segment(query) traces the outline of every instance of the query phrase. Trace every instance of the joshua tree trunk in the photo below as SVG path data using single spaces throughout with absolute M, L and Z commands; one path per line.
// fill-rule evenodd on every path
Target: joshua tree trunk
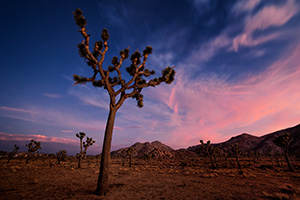
M 216 169 L 216 165 L 214 164 L 213 157 L 212 155 L 208 156 L 210 157 L 211 166 L 213 170 Z
M 241 169 L 241 166 L 237 155 L 236 154 L 236 158 L 237 164 L 239 169 Z
M 133 166 L 132 165 L 132 155 L 130 155 L 129 160 L 129 167 Z
M 108 190 L 108 172 L 110 155 L 111 143 L 113 131 L 114 123 L 117 110 L 117 109 L 110 106 L 110 109 L 107 122 L 104 139 L 103 143 L 101 159 L 100 166 L 100 171 L 97 185 L 96 194 L 101 195 L 105 195 Z
M 82 138 L 80 138 L 80 155 L 78 157 L 78 168 L 81 168 L 82 152 Z
M 31 153 L 30 152 L 27 156 L 26 162 L 25 165 L 27 165 L 28 164 L 31 157 Z
M 285 153 L 285 157 L 290 171 L 293 171 L 293 169 L 291 165 L 288 153 L 288 149 L 286 149 Z

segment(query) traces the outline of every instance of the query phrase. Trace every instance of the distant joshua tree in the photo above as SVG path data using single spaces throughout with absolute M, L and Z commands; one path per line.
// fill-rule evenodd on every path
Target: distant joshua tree
M 14 156 L 18 153 L 19 147 L 20 146 L 14 145 L 14 147 L 13 151 L 9 153 L 8 158 L 7 164 L 9 164 L 10 160 L 13 159 Z
M 208 140 L 206 144 L 202 141 L 204 140 L 200 140 L 200 148 L 198 149 L 199 153 L 204 153 L 204 155 L 210 158 L 211 166 L 211 167 L 213 170 L 217 168 L 214 158 L 215 158 L 216 148 L 212 147 L 210 141 Z
M 127 154 L 126 149 L 124 149 L 121 151 L 122 161 L 122 167 L 126 166 L 125 165 L 126 156 Z
M 129 167 L 133 166 L 132 165 L 132 160 L 133 154 L 135 150 L 135 148 L 133 147 L 129 147 L 129 149 L 128 147 L 126 151 L 127 153 L 128 157 L 129 155 Z
M 147 165 L 149 161 L 150 157 L 150 154 L 148 153 L 144 153 L 143 157 L 145 161 L 146 166 Z
M 60 150 L 60 151 L 56 153 L 56 156 L 58 164 L 60 164 L 61 161 L 65 161 L 65 160 L 67 156 L 67 151 L 65 150 Z
M 80 132 L 76 134 L 76 138 L 77 136 L 80 140 L 80 153 L 79 153 L 76 155 L 78 159 L 78 168 L 81 168 L 81 163 L 82 159 L 84 159 L 86 155 L 86 152 L 89 146 L 93 145 L 96 142 L 91 138 L 87 137 L 86 142 L 83 142 L 83 138 L 84 138 L 86 134 L 84 132 Z
M 28 149 L 28 153 L 26 161 L 26 165 L 27 163 L 28 165 L 29 159 L 31 159 L 33 153 L 37 152 L 39 148 L 40 150 L 41 148 L 41 142 L 38 142 L 34 140 L 31 140 L 30 143 L 26 144 L 26 145 Z
M 289 134 L 285 134 L 280 136 L 275 136 L 274 140 L 273 141 L 276 145 L 280 147 L 284 152 L 286 161 L 288 165 L 290 171 L 293 171 L 293 169 L 290 162 L 288 150 L 289 150 L 290 143 L 294 140 L 293 139 Z
M 109 113 L 106 126 L 103 143 L 100 166 L 100 171 L 97 185 L 96 194 L 101 195 L 105 195 L 108 190 L 108 175 L 109 161 L 111 145 L 114 123 L 117 112 L 127 98 L 133 98 L 137 100 L 137 106 L 141 108 L 143 105 L 143 96 L 141 93 L 144 87 L 154 87 L 164 82 L 168 84 L 172 83 L 174 79 L 175 73 L 174 67 L 167 67 L 162 72 L 162 76 L 150 80 L 143 79 L 156 73 L 144 67 L 148 57 L 152 52 L 152 46 L 147 46 L 142 55 L 137 49 L 130 57 L 131 65 L 126 68 L 127 73 L 131 76 L 130 80 L 126 82 L 121 75 L 121 68 L 123 61 L 129 58 L 129 47 L 120 51 L 120 58 L 114 56 L 111 61 L 112 65 L 107 68 L 107 70 L 102 67 L 104 59 L 109 47 L 108 44 L 109 35 L 107 29 L 103 29 L 101 37 L 103 41 L 98 41 L 94 43 L 93 52 L 90 51 L 90 36 L 87 32 L 86 27 L 87 22 L 80 9 L 77 9 L 73 12 L 76 23 L 80 29 L 79 31 L 84 38 L 83 42 L 77 45 L 80 55 L 92 69 L 93 73 L 92 77 L 88 78 L 83 76 L 73 75 L 75 81 L 74 85 L 79 84 L 84 84 L 87 82 L 91 82 L 94 87 L 104 88 L 108 93 L 110 98 L 109 109 Z M 109 76 L 114 73 L 117 76 Z
M 234 143 L 236 144 L 232 144 L 231 147 L 230 152 L 231 150 L 231 154 L 234 158 L 235 157 L 237 164 L 238 168 L 241 169 L 241 166 L 239 160 L 239 155 L 242 153 L 240 149 L 239 148 L 238 143 Z

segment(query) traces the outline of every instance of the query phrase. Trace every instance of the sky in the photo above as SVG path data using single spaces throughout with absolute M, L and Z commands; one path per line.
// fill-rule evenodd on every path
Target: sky
M 176 74 L 175 81 L 170 85 L 162 84 L 156 87 L 144 88 L 144 108 L 137 108 L 135 99 L 127 99 L 117 113 L 113 135 L 112 150 L 129 146 L 137 142 L 149 142 L 157 140 L 175 149 L 198 145 L 200 139 L 214 143 L 222 142 L 242 133 L 247 133 L 257 136 L 300 124 L 300 1 L 296 0 L 184 0 L 180 1 L 166 0 L 145 1 L 141 0 L 73 0 L 13 0 L 1 2 L 0 18 L 2 19 L 0 72 L 2 76 L 0 80 L 0 150 L 11 151 L 14 144 L 19 144 L 21 152 L 26 150 L 25 144 L 32 139 L 42 142 L 40 152 L 53 153 L 65 148 L 71 155 L 79 151 L 79 141 L 75 134 L 82 131 L 97 142 L 88 149 L 88 154 L 97 154 L 101 152 L 103 138 L 109 107 L 109 96 L 104 88 L 95 88 L 90 84 L 73 86 L 72 75 L 92 76 L 93 72 L 79 55 L 76 45 L 83 40 L 72 14 L 76 8 L 81 8 L 87 20 L 87 28 L 92 43 L 101 39 L 102 28 L 107 28 L 110 35 L 108 42 L 109 48 L 104 63 L 104 68 L 110 65 L 113 56 L 118 56 L 120 50 L 130 47 L 130 54 L 137 50 L 141 51 L 151 44 L 153 51 L 147 62 L 147 68 L 155 70 L 157 75 L 167 66 L 175 66 Z M 121 70 L 126 80 L 130 78 L 125 69 L 130 65 L 129 61 L 123 63 Z

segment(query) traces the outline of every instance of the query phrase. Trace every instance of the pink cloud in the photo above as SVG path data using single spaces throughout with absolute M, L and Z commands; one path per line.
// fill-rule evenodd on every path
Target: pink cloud
M 62 96 L 57 94 L 53 94 L 45 93 L 43 95 L 47 97 L 54 98 L 61 98 Z
M 250 15 L 246 18 L 244 32 L 237 36 L 233 40 L 233 45 L 231 50 L 238 51 L 240 46 L 255 46 L 262 43 L 272 40 L 279 37 L 279 33 L 275 33 L 261 37 L 253 38 L 254 31 L 260 30 L 264 30 L 270 27 L 280 27 L 286 23 L 296 14 L 299 9 L 298 5 L 296 4 L 294 0 L 287 0 L 285 4 L 277 6 L 273 5 L 267 6 L 262 9 L 254 15 Z M 253 1 L 254 7 L 258 1 Z M 240 6 L 240 3 L 236 4 Z
M 3 106 L 1 107 L 0 108 L 2 110 L 11 111 L 16 112 L 27 113 L 34 114 L 36 113 L 30 110 L 26 110 L 24 109 L 9 107 Z
M 168 99 L 163 101 L 172 111 L 167 114 L 169 121 L 166 126 L 173 128 L 169 132 L 165 133 L 168 137 L 168 142 L 174 144 L 179 144 L 183 147 L 199 143 L 199 139 L 210 140 L 213 142 L 221 142 L 228 139 L 233 135 L 239 134 L 243 132 L 248 132 L 255 135 L 260 135 L 295 125 L 300 123 L 300 92 L 300 86 L 299 82 L 300 78 L 300 67 L 299 63 L 300 51 L 300 45 L 290 49 L 290 51 L 279 59 L 264 72 L 258 75 L 244 78 L 244 81 L 237 84 L 231 84 L 217 77 L 207 77 L 202 79 L 190 81 L 186 74 L 179 70 L 176 79 L 175 84 L 168 89 L 164 87 L 158 91 L 157 96 L 169 96 Z
M 61 130 L 61 132 L 66 133 L 74 133 L 76 131 L 72 130 Z
M 261 0 L 249 0 L 245 1 L 238 1 L 234 7 L 233 7 L 232 11 L 235 13 L 240 13 L 246 11 L 252 10 L 254 8 L 259 4 Z
M 1 132 L 0 133 L 0 140 L 6 141 L 10 140 L 9 141 L 13 140 L 16 141 L 28 141 L 33 139 L 34 140 L 41 142 L 49 142 L 64 143 L 68 143 L 68 144 L 72 143 L 77 144 L 78 142 L 77 140 L 64 138 L 53 137 L 49 137 L 44 135 L 29 135 L 13 134 L 9 134 Z

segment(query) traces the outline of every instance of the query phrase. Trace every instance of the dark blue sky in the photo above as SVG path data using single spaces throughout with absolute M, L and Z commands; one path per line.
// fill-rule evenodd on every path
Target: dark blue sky
M 77 8 L 81 8 L 87 20 L 87 27 L 92 43 L 100 39 L 102 29 L 107 28 L 110 35 L 109 48 L 104 65 L 108 67 L 113 56 L 117 56 L 119 51 L 130 46 L 131 54 L 138 48 L 141 52 L 147 45 L 152 45 L 153 53 L 148 60 L 147 66 L 159 73 L 165 66 L 176 66 L 176 79 L 174 84 L 145 89 L 145 108 L 137 109 L 135 100 L 127 100 L 118 113 L 113 139 L 113 148 L 139 142 L 159 140 L 175 148 L 197 144 L 200 139 L 220 142 L 242 132 L 247 132 L 258 135 L 300 123 L 299 58 L 300 3 L 295 0 L 278 0 L 274 1 L 258 0 L 237 1 L 229 0 L 144 1 L 140 0 L 124 1 L 107 0 L 81 1 L 32 0 L 24 1 L 13 0 L 1 2 L 2 10 L 0 14 L 2 27 L 1 62 L 0 134 L 1 143 L 7 141 L 3 151 L 12 149 L 14 143 L 25 143 L 32 138 L 50 143 L 44 151 L 54 151 L 48 147 L 62 143 L 72 151 L 70 146 L 77 145 L 75 133 L 83 130 L 97 141 L 91 152 L 100 152 L 108 108 L 108 96 L 104 90 L 93 88 L 90 84 L 73 86 L 72 74 L 91 76 L 92 72 L 79 55 L 76 46 L 82 39 L 71 13 Z M 130 63 L 125 62 L 122 69 L 124 76 L 128 78 L 125 69 Z

